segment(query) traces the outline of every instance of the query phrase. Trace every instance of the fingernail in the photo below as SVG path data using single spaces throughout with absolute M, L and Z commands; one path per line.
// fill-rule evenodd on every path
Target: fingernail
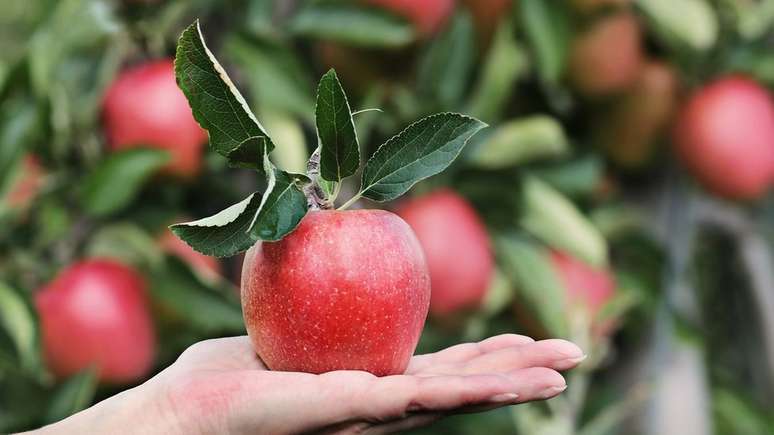
M 570 358 L 566 360 L 569 363 L 573 364 L 577 364 L 587 359 L 588 355 L 584 354 L 579 357 L 574 358 Z
M 562 385 L 564 386 L 555 386 L 549 387 L 542 391 L 540 395 L 539 396 L 540 398 L 547 399 L 553 397 L 567 389 L 567 385 Z
M 501 393 L 503 394 L 498 394 L 493 396 L 489 398 L 488 402 L 495 403 L 511 402 L 515 401 L 518 397 L 518 394 L 512 393 Z

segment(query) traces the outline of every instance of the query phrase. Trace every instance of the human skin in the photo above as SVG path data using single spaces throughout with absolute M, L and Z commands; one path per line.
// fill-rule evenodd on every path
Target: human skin
M 507 334 L 490 338 L 480 342 L 457 345 L 436 353 L 412 357 L 405 374 L 381 377 L 360 371 L 336 371 L 318 375 L 306 373 L 269 371 L 257 356 L 247 336 L 208 340 L 195 344 L 184 352 L 175 363 L 145 383 L 103 401 L 66 419 L 29 433 L 38 434 L 104 433 L 117 434 L 253 434 L 257 433 L 280 434 L 316 433 L 333 434 L 375 434 L 394 433 L 425 425 L 450 414 L 487 411 L 499 407 L 554 397 L 566 389 L 565 380 L 558 371 L 571 369 L 586 357 L 579 347 L 565 340 L 548 340 L 537 342 L 525 336 Z
M 395 214 L 382 210 L 357 210 L 345 211 L 324 210 L 310 212 L 293 232 L 278 242 L 258 243 L 246 253 L 242 274 L 241 297 L 246 328 L 260 357 L 271 369 L 319 373 L 341 369 L 363 370 L 379 375 L 402 373 L 415 349 L 426 317 L 430 298 L 430 281 L 422 249 L 409 226 Z

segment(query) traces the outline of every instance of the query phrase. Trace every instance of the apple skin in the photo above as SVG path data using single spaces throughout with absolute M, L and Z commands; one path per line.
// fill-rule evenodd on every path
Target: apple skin
M 507 17 L 512 6 L 514 0 L 463 0 L 463 3 L 470 12 L 476 30 L 479 46 L 485 49 L 489 46 L 499 23 Z
M 454 0 L 361 0 L 365 3 L 379 7 L 404 17 L 413 23 L 415 27 L 422 37 L 426 37 L 436 33 L 446 22 L 452 13 L 454 9 L 455 4 Z
M 70 265 L 35 295 L 35 303 L 41 322 L 43 348 L 48 367 L 58 377 L 63 378 L 93 366 L 98 369 L 100 382 L 120 385 L 142 379 L 152 367 L 156 345 L 154 329 L 146 296 L 146 286 L 142 278 L 136 271 L 116 261 L 105 259 L 89 259 Z
M 138 65 L 123 71 L 109 87 L 104 97 L 102 119 L 110 150 L 120 150 L 141 146 L 154 147 L 169 151 L 171 160 L 163 170 L 164 173 L 184 178 L 192 178 L 200 172 L 202 157 L 208 134 L 196 123 L 186 98 L 176 83 L 172 59 L 162 59 Z
M 590 13 L 595 12 L 607 7 L 625 7 L 630 6 L 632 0 L 571 0 L 571 4 L 578 12 L 585 13 Z
M 271 370 L 322 373 L 335 370 L 363 370 L 378 376 L 400 374 L 404 372 L 415 349 L 427 315 L 430 296 L 430 282 L 424 257 L 419 243 L 408 225 L 396 215 L 382 210 L 364 210 L 342 211 L 310 211 L 295 230 L 278 242 L 260 242 L 247 251 L 243 267 L 241 297 L 246 329 L 258 354 Z
M 220 263 L 217 258 L 202 254 L 196 251 L 186 243 L 176 236 L 167 228 L 158 239 L 159 246 L 166 252 L 178 257 L 190 266 L 196 272 L 209 279 L 216 279 L 222 275 L 222 271 Z M 184 222 L 191 219 L 178 219 L 177 222 Z
M 41 189 L 45 175 L 45 170 L 41 164 L 37 156 L 30 154 L 26 154 L 22 157 L 17 177 L 12 183 L 11 187 L 3 200 L 8 207 L 12 209 L 19 210 L 27 208 Z
M 768 91 L 752 79 L 739 75 L 733 75 L 720 78 L 702 87 L 692 95 L 681 109 L 675 128 L 674 141 L 677 153 L 691 173 L 709 190 L 716 194 L 730 199 L 750 200 L 762 197 L 774 179 L 774 106 Z
M 494 263 L 492 251 L 486 228 L 472 206 L 458 194 L 448 189 L 441 189 L 421 197 L 405 201 L 396 211 L 413 229 L 425 253 L 429 269 L 432 286 L 430 312 L 435 317 L 443 317 L 463 310 L 477 308 L 483 300 L 489 287 L 494 271 Z
M 641 28 L 635 16 L 631 13 L 624 12 L 602 17 L 592 23 L 590 27 L 576 36 L 572 43 L 568 64 L 569 83 L 581 94 L 587 97 L 604 97 L 621 92 L 631 86 L 637 80 L 643 61 L 641 42 Z
M 650 60 L 644 64 L 638 78 L 631 88 L 617 101 L 597 121 L 598 142 L 602 144 L 611 160 L 623 168 L 636 169 L 644 166 L 652 160 L 659 135 L 665 132 L 676 110 L 679 81 L 675 72 L 670 66 L 662 62 Z

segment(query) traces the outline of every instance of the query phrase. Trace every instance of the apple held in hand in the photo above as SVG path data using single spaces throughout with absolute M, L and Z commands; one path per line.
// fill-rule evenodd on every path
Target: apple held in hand
M 718 195 L 732 199 L 751 200 L 762 196 L 774 180 L 774 105 L 767 90 L 751 79 L 741 76 L 727 76 L 708 84 L 693 94 L 681 110 L 675 128 L 674 142 L 678 154 L 691 173 L 708 189 Z
M 268 367 L 275 370 L 321 373 L 342 368 L 367 371 L 377 375 L 402 374 L 414 351 L 426 318 L 430 296 L 430 282 L 422 250 L 409 226 L 394 214 L 379 210 L 357 210 L 353 211 L 313 211 L 307 215 L 296 230 L 280 241 L 259 243 L 247 252 L 242 273 L 242 303 L 246 326 L 256 350 Z
M 493 256 L 487 232 L 477 213 L 467 201 L 451 190 L 443 189 L 425 196 L 407 201 L 398 208 L 397 212 L 412 228 L 420 241 L 428 263 L 432 287 L 430 310 L 433 315 L 440 316 L 477 307 L 484 298 L 493 274 Z
M 98 369 L 100 381 L 110 383 L 124 383 L 138 380 L 147 374 L 152 366 L 155 348 L 155 336 L 145 292 L 146 287 L 141 276 L 129 267 L 112 260 L 92 259 L 73 264 L 61 272 L 55 279 L 36 294 L 35 302 L 41 323 L 43 348 L 48 366 L 56 376 L 65 377 L 92 367 Z
M 345 210 L 361 198 L 379 202 L 394 201 L 418 182 L 447 169 L 471 137 L 487 125 L 474 118 L 454 113 L 440 113 L 418 120 L 379 146 L 361 168 L 360 149 L 349 102 L 334 69 L 327 72 L 319 81 L 315 111 L 315 126 L 319 145 L 308 161 L 306 174 L 289 173 L 276 167 L 267 156 L 277 146 L 251 112 L 243 98 L 205 44 L 197 22 L 185 30 L 179 41 L 175 64 L 178 81 L 201 125 L 209 130 L 211 147 L 228 159 L 231 165 L 253 168 L 266 178 L 266 188 L 206 219 L 171 226 L 172 231 L 200 253 L 221 257 L 235 255 L 247 250 L 242 270 L 241 296 L 245 323 L 256 352 L 270 369 L 319 373 L 336 370 L 364 370 L 376 375 L 401 374 L 406 368 L 422 330 L 430 301 L 430 279 L 422 248 L 408 224 L 396 215 L 382 210 Z M 344 179 L 360 172 L 360 186 L 354 195 L 333 211 Z M 232 117 L 223 116 L 228 106 Z
M 103 124 L 109 145 L 112 150 L 120 150 L 140 146 L 154 147 L 166 150 L 170 153 L 170 161 L 164 169 L 166 173 L 182 177 L 192 177 L 198 174 L 201 166 L 203 149 L 207 139 L 206 132 L 199 127 L 192 114 L 185 97 L 176 84 L 172 59 L 163 59 L 132 67 L 122 72 L 108 89 L 103 102 Z

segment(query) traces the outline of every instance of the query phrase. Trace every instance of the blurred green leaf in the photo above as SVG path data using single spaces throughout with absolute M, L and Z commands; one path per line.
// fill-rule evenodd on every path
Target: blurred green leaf
M 526 73 L 528 66 L 527 56 L 523 49 L 516 41 L 514 37 L 514 28 L 511 20 L 506 20 L 497 30 L 491 47 L 488 53 L 480 76 L 472 94 L 467 112 L 487 122 L 499 119 L 504 107 L 508 102 L 512 94 L 517 80 Z
M 0 281 L 0 323 L 13 342 L 17 350 L 21 366 L 33 372 L 40 367 L 40 356 L 38 352 L 38 336 L 36 319 L 28 306 L 17 292 L 4 283 Z
M 4 101 L 0 100 L 0 197 L 10 186 L 10 177 L 16 173 L 13 169 L 29 146 L 41 132 L 41 120 L 36 104 L 30 99 L 25 97 L 9 98 Z
M 607 264 L 607 243 L 600 233 L 586 217 L 578 210 L 574 204 L 549 185 L 539 179 L 530 176 L 525 178 L 521 192 L 521 201 L 522 209 L 518 221 L 521 226 L 530 233 L 554 248 L 568 252 L 582 259 L 592 265 L 600 267 Z
M 353 174 L 358 170 L 360 163 L 359 145 L 351 113 L 349 102 L 334 70 L 332 68 L 321 78 L 318 89 L 315 109 L 316 125 L 320 148 L 320 174 L 324 180 L 338 182 Z
M 565 155 L 569 152 L 569 143 L 562 126 L 557 120 L 552 117 L 544 115 L 533 115 L 528 117 L 514 120 L 499 125 L 494 132 L 479 145 L 470 156 L 471 162 L 474 166 L 490 169 L 501 169 L 515 166 L 538 159 L 559 157 Z
M 117 222 L 102 228 L 91 237 L 85 251 L 87 257 L 109 257 L 117 259 L 127 264 L 138 266 L 151 266 L 159 264 L 162 260 L 163 256 L 155 239 L 140 227 L 132 223 L 126 222 Z
M 261 204 L 261 197 L 260 193 L 254 193 L 242 201 L 227 208 L 212 216 L 191 222 L 175 224 L 170 227 L 173 233 L 184 241 L 197 251 L 207 255 L 219 257 L 231 256 L 250 248 L 257 241 L 249 233 L 249 229 Z
M 418 68 L 417 87 L 419 93 L 438 102 L 439 107 L 452 107 L 457 106 L 467 87 L 475 58 L 475 36 L 472 21 L 468 13 L 459 13 L 453 17 L 450 24 L 442 34 L 434 39 L 420 61 Z
M 395 199 L 410 189 L 415 183 L 438 173 L 447 168 L 458 155 L 469 139 L 487 125 L 477 119 L 454 113 L 441 113 L 424 118 L 412 124 L 380 146 L 367 162 L 363 171 L 361 192 L 363 197 L 380 202 Z
M 667 0 L 635 0 L 639 7 L 651 21 L 658 36 L 666 43 L 676 49 L 682 49 L 686 48 L 696 51 L 706 51 L 714 46 L 718 36 L 719 28 L 718 19 L 712 7 L 706 0 L 683 0 L 679 1 Z
M 80 194 L 81 201 L 85 209 L 91 214 L 97 216 L 105 216 L 119 211 L 130 204 L 148 179 L 152 175 L 168 161 L 170 155 L 165 151 L 154 149 L 138 149 L 121 151 L 111 155 L 103 161 L 88 175 L 83 179 Z
M 162 311 L 173 316 L 175 321 L 183 323 L 203 332 L 225 334 L 244 334 L 244 327 L 240 304 L 235 295 L 230 296 L 223 292 L 205 285 L 198 279 L 188 266 L 175 257 L 167 257 L 165 265 L 152 271 L 151 290 L 155 300 L 163 307 Z
M 263 155 L 269 153 L 274 147 L 273 142 L 249 108 L 246 102 L 225 71 L 205 45 L 198 20 L 183 32 L 178 42 L 175 63 L 175 71 L 178 84 L 186 96 L 192 109 L 194 116 L 201 126 L 209 132 L 210 144 L 215 151 L 227 157 L 232 164 L 260 168 L 260 163 Z M 248 154 L 240 150 L 252 150 Z
M 243 76 L 250 90 L 254 102 L 261 108 L 269 108 L 273 111 L 286 111 L 306 121 L 312 121 L 311 115 L 314 107 L 313 85 L 308 73 L 292 48 L 277 42 L 262 40 L 253 40 L 242 37 L 229 37 L 224 46 L 224 52 L 228 59 L 240 67 L 239 71 Z M 285 145 L 281 141 L 277 140 L 279 144 Z
M 330 4 L 310 2 L 290 20 L 289 28 L 292 33 L 300 36 L 330 40 L 358 46 L 371 47 L 397 47 L 406 45 L 413 41 L 415 36 L 412 25 L 405 20 L 378 9 L 346 4 Z
M 571 21 L 566 2 L 561 0 L 519 0 L 521 23 L 532 48 L 536 61 L 538 73 L 544 83 L 558 83 L 564 73 L 571 35 Z
M 251 224 L 248 231 L 253 240 L 276 241 L 281 239 L 296 228 L 306 214 L 309 206 L 307 199 L 301 187 L 310 181 L 306 176 L 287 172 L 273 167 L 266 158 L 267 165 L 264 171 L 269 175 L 268 185 L 255 218 Z
M 306 170 L 306 164 L 309 154 L 307 149 L 305 136 L 301 124 L 292 116 L 266 108 L 259 111 L 259 114 L 264 121 L 264 125 L 273 138 L 282 145 L 274 149 L 271 154 L 272 161 L 280 168 L 289 172 L 302 173 Z
M 766 411 L 758 408 L 739 392 L 727 389 L 718 388 L 713 392 L 712 405 L 717 427 L 717 433 L 730 434 L 761 435 L 771 434 L 774 430 L 774 419 L 769 411 L 768 416 Z
M 604 175 L 604 162 L 598 155 L 592 154 L 588 154 L 580 157 L 540 166 L 529 169 L 529 173 L 533 174 L 564 194 L 571 196 L 583 196 L 593 194 L 599 187 Z
M 45 423 L 52 423 L 58 421 L 86 408 L 90 405 L 95 395 L 98 380 L 96 370 L 92 369 L 88 369 L 69 378 L 53 392 L 45 414 Z
M 496 238 L 495 242 L 501 267 L 516 288 L 515 297 L 527 312 L 534 313 L 542 326 L 546 328 L 551 336 L 566 337 L 569 333 L 566 316 L 566 310 L 565 291 L 550 262 L 548 251 L 520 237 L 513 235 L 503 235 Z
M 495 315 L 510 305 L 514 297 L 514 289 L 509 280 L 504 275 L 502 271 L 498 268 L 494 272 L 487 292 L 481 307 L 483 314 L 490 316 Z

